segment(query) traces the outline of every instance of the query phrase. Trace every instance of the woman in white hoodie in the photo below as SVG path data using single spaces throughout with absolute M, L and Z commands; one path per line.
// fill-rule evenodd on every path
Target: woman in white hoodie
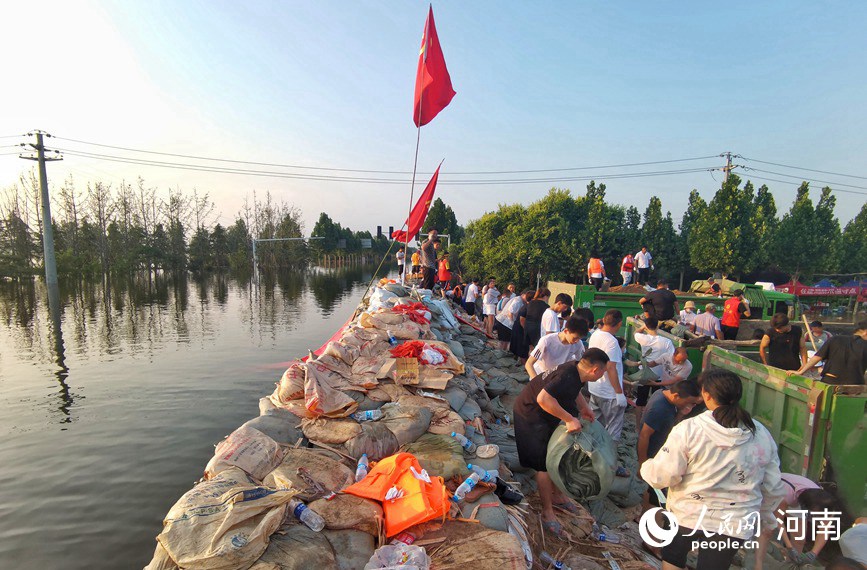
M 728 568 L 735 554 L 745 540 L 755 540 L 763 528 L 774 528 L 777 524 L 773 510 L 785 494 L 780 471 L 776 444 L 766 428 L 753 420 L 740 405 L 742 386 L 740 379 L 729 371 L 716 369 L 703 372 L 699 379 L 707 411 L 675 426 L 657 455 L 643 464 L 640 471 L 642 478 L 655 489 L 668 488 L 667 508 L 674 516 L 679 529 L 672 541 L 662 549 L 663 570 L 683 569 L 686 565 L 686 558 L 694 543 L 698 543 L 697 569 Z

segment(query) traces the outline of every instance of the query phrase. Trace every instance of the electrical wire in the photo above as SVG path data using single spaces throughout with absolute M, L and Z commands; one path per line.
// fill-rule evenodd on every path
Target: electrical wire
M 835 186 L 840 186 L 865 190 L 867 190 L 867 187 L 835 182 L 806 178 L 800 176 L 754 168 L 748 167 L 744 167 L 745 170 L 787 177 L 788 178 L 794 178 L 803 181 L 813 182 Z
M 753 176 L 751 175 L 746 177 L 749 180 L 759 180 L 777 182 L 791 185 L 796 186 L 800 186 L 800 183 L 787 180 L 782 180 L 768 177 L 758 176 Z M 860 192 L 853 190 L 849 190 L 833 188 L 833 192 L 838 192 L 854 194 L 859 195 L 867 195 L 867 192 Z
M 740 158 L 754 162 L 798 170 L 801 170 L 826 174 L 860 179 L 867 180 L 867 176 L 861 176 L 827 171 L 788 165 L 766 161 L 740 156 Z
M 70 156 L 115 162 L 187 170 L 220 173 L 319 181 L 385 184 L 407 184 L 408 180 L 359 177 L 349 177 L 329 175 L 317 175 L 210 166 L 151 160 L 84 152 L 64 148 L 59 150 Z M 450 185 L 492 185 L 576 181 L 580 180 L 630 178 L 692 173 L 709 171 L 717 167 L 628 173 L 615 173 L 590 176 L 519 179 L 463 180 L 442 180 L 439 184 Z
M 250 165 L 300 169 L 381 174 L 411 174 L 412 171 L 370 170 L 328 167 L 323 167 L 239 160 L 164 152 L 111 145 L 55 136 L 54 139 L 94 146 L 119 150 L 198 160 Z M 706 156 L 676 159 L 619 164 L 575 167 L 544 169 L 485 171 L 461 171 L 449 173 L 455 175 L 521 174 L 526 173 L 563 172 L 567 171 L 631 167 L 673 163 L 717 158 L 721 155 L 710 155 Z

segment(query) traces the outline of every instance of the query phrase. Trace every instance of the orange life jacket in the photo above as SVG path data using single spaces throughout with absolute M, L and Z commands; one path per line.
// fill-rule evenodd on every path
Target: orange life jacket
M 738 308 L 742 300 L 736 297 L 728 299 L 724 304 L 724 309 L 720 324 L 727 326 L 736 328 L 739 327 L 741 318 Z
M 602 261 L 598 258 L 591 258 L 589 261 L 589 270 L 591 274 L 602 274 L 603 272 Z
M 382 502 L 385 522 L 386 536 L 391 537 L 416 524 L 443 517 L 448 513 L 450 507 L 448 493 L 441 477 L 430 476 L 431 483 L 427 483 L 415 477 L 409 467 L 413 467 L 420 473 L 422 469 L 416 457 L 408 453 L 399 453 L 383 459 L 377 463 L 364 479 L 344 489 L 346 493 Z M 385 500 L 386 493 L 394 486 L 403 491 L 404 495 L 400 498 L 392 500 Z

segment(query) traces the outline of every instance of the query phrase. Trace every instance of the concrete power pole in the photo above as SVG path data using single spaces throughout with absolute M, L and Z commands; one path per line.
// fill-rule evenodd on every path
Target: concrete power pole
M 727 152 L 723 154 L 726 158 L 726 165 L 723 170 L 724 170 L 724 182 L 728 182 L 730 172 L 733 168 L 732 163 L 732 152 Z
M 21 158 L 38 161 L 41 192 L 42 212 L 42 235 L 46 284 L 56 286 L 58 282 L 56 264 L 50 206 L 50 200 L 48 189 L 46 167 L 45 162 L 62 160 L 61 156 L 46 157 L 43 141 L 43 132 L 38 130 L 33 133 L 36 137 L 36 144 L 28 143 L 36 150 L 37 156 L 21 156 Z

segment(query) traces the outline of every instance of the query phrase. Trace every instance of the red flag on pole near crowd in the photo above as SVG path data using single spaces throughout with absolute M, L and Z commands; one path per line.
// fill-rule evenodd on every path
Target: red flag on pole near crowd
M 426 23 L 420 50 L 415 89 L 413 120 L 417 127 L 427 124 L 443 109 L 448 105 L 456 93 L 453 89 L 436 30 L 431 5 Z
M 393 232 L 392 239 L 406 243 L 414 238 L 423 225 L 428 213 L 436 187 L 440 167 L 438 166 L 436 170 L 428 184 L 411 211 L 406 223 L 407 227 L 407 231 L 399 230 Z

